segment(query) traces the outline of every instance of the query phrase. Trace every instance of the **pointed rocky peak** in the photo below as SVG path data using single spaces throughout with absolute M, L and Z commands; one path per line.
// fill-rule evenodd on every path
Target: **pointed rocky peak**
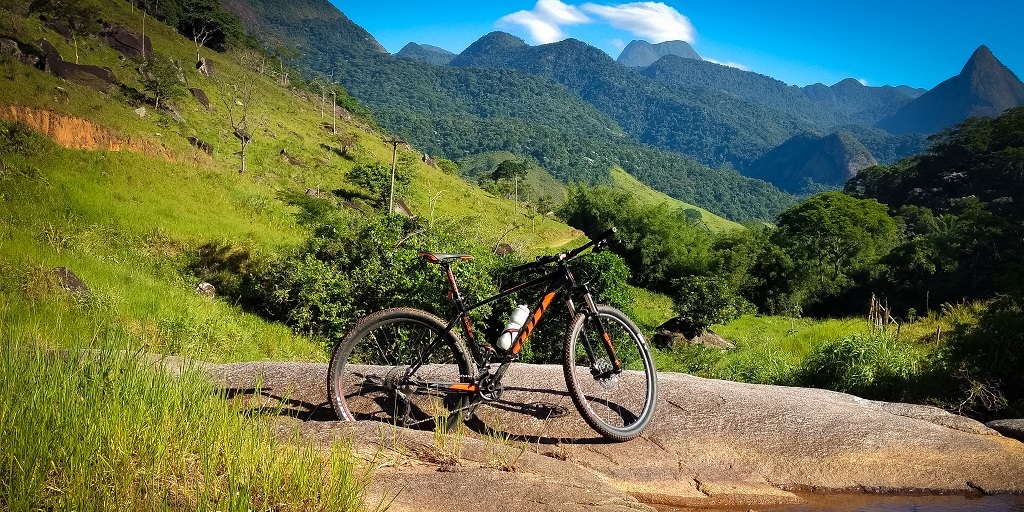
M 620 54 L 617 61 L 628 67 L 647 67 L 667 55 L 674 55 L 684 58 L 699 60 L 703 60 L 699 55 L 687 42 L 679 40 L 654 44 L 641 40 L 634 40 L 629 43 Z
M 931 134 L 958 123 L 971 116 L 996 117 L 1009 108 L 1024 106 L 1024 85 L 1016 75 L 999 61 L 987 46 L 982 45 L 975 50 L 959 74 L 943 82 L 906 105 L 891 116 L 879 122 L 876 126 L 896 134 L 912 132 Z
M 976 49 L 967 62 L 961 72 L 961 74 L 969 73 L 974 70 L 980 68 L 1001 67 L 1002 65 L 986 45 L 981 45 Z

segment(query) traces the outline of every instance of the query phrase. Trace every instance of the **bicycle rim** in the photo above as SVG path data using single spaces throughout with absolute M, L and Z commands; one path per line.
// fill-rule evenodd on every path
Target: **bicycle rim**
M 617 374 L 611 373 L 612 364 L 594 321 L 585 313 L 577 314 L 571 323 L 566 342 L 564 368 L 567 385 L 574 401 L 582 416 L 595 431 L 614 441 L 624 441 L 634 438 L 644 430 L 653 416 L 657 393 L 656 378 L 653 361 L 646 343 L 636 327 L 624 314 L 612 307 L 598 306 L 598 315 L 611 340 L 623 371 Z M 592 361 L 585 348 L 586 344 L 590 346 L 595 357 Z
M 445 333 L 440 319 L 423 311 L 400 308 L 376 313 L 363 319 L 336 348 L 330 365 L 328 389 L 335 412 L 342 420 L 377 420 L 409 427 L 432 428 L 437 418 L 443 418 L 446 424 L 452 425 L 467 402 L 467 394 L 440 389 L 446 385 L 472 381 L 473 368 L 463 343 L 452 333 Z

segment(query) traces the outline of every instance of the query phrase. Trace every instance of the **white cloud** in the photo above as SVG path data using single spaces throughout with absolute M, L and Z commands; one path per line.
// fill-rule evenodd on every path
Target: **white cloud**
M 504 16 L 498 20 L 498 25 L 519 25 L 526 28 L 534 42 L 542 44 L 556 42 L 566 38 L 561 28 L 565 25 L 571 25 L 591 22 L 592 20 L 578 8 L 564 3 L 560 0 L 539 0 L 533 9 L 520 11 Z
M 732 62 L 723 62 L 713 59 L 702 56 L 703 60 L 717 64 L 738 69 L 745 71 L 751 70 L 746 66 L 738 63 Z
M 857 81 L 861 83 L 861 85 L 865 86 L 869 86 L 869 84 L 867 80 L 862 78 L 861 79 L 857 79 Z
M 616 48 L 623 49 L 626 45 L 626 44 L 623 40 L 618 38 L 615 38 L 610 41 L 611 45 Z
M 613 27 L 624 30 L 646 39 L 653 44 L 672 40 L 681 40 L 693 43 L 696 38 L 696 31 L 689 19 L 681 14 L 673 8 L 661 2 L 635 2 L 610 6 L 587 3 L 582 5 L 580 9 L 603 19 Z

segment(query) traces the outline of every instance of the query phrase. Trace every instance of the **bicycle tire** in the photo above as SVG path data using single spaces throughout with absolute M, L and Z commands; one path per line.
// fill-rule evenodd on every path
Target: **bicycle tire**
M 425 311 L 409 308 L 393 308 L 370 314 L 359 321 L 333 350 L 328 373 L 328 393 L 331 404 L 340 421 L 377 420 L 410 427 L 434 428 L 436 418 L 445 417 L 447 426 L 453 426 L 470 398 L 465 393 L 421 389 L 410 382 L 474 383 L 475 367 L 465 345 L 457 333 L 445 330 L 445 323 L 438 317 Z M 432 350 L 425 363 L 411 375 L 406 376 L 407 371 L 438 335 L 442 341 Z
M 584 336 L 591 344 L 600 369 L 609 370 L 612 365 L 589 312 L 579 312 L 570 323 L 566 338 L 563 366 L 567 386 L 575 405 L 586 422 L 596 431 L 609 440 L 620 442 L 630 440 L 641 434 L 653 417 L 657 395 L 657 376 L 650 350 L 636 325 L 621 311 L 606 305 L 598 305 L 597 313 L 612 341 L 623 372 L 615 375 L 601 376 L 593 374 L 591 362 L 581 341 Z

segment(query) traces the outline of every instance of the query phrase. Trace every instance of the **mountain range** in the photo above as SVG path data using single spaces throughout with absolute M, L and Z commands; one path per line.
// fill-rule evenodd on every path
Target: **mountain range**
M 311 72 L 334 73 L 349 92 L 372 110 L 380 126 L 404 136 L 422 150 L 456 159 L 485 151 L 508 151 L 535 160 L 561 180 L 606 181 L 609 167 L 618 165 L 654 188 L 735 219 L 756 218 L 787 203 L 785 196 L 743 178 L 738 172 L 799 194 L 804 184 L 839 186 L 856 168 L 876 162 L 889 163 L 927 148 L 926 136 L 970 115 L 995 115 L 1009 107 L 1024 104 L 1024 85 L 984 47 L 977 49 L 960 74 L 929 91 L 902 86 L 868 87 L 851 78 L 832 85 L 792 86 L 764 75 L 703 61 L 686 42 L 631 43 L 617 61 L 598 49 L 574 38 L 535 47 L 503 31 L 486 34 L 457 55 L 439 48 L 411 43 L 395 56 L 388 55 L 372 36 L 324 0 L 300 0 L 283 5 L 265 0 L 230 0 L 225 6 L 237 13 L 250 31 L 263 35 L 265 42 L 285 41 L 301 55 L 292 63 Z

